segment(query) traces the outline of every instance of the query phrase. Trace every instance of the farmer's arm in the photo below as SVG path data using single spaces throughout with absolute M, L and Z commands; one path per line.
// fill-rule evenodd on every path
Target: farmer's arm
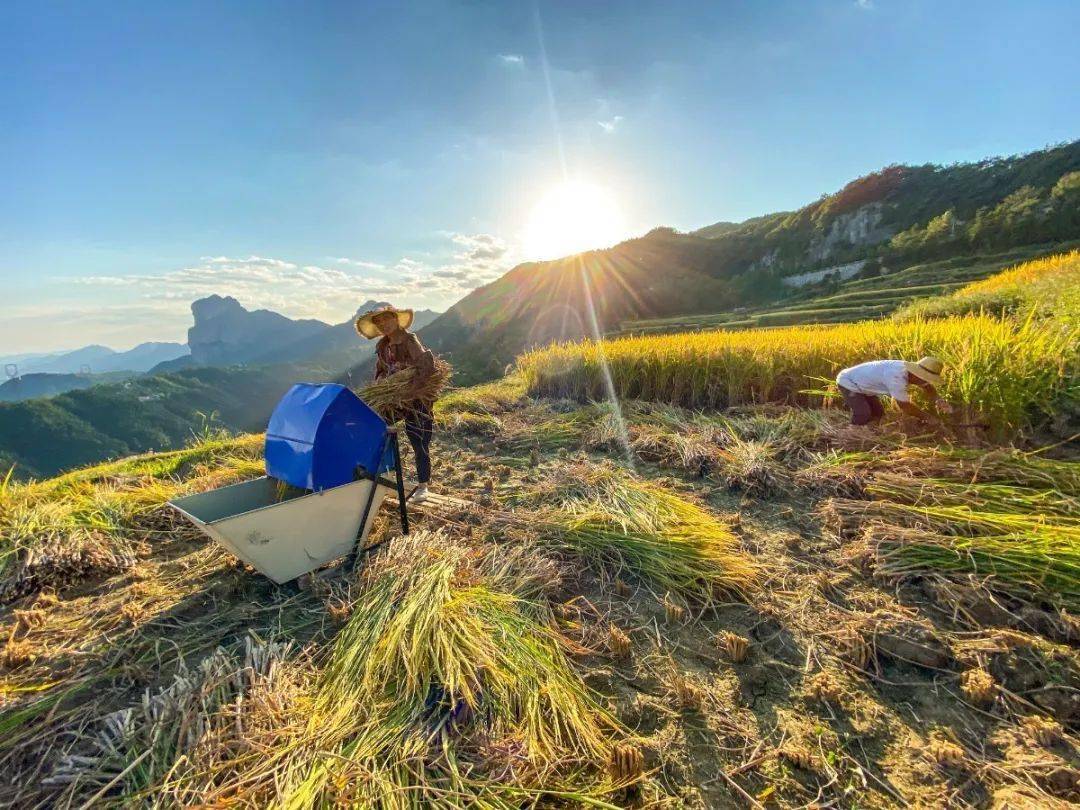
M 949 402 L 939 395 L 934 385 L 924 382 L 919 385 L 925 391 L 929 400 L 934 403 L 939 410 L 947 415 L 953 412 L 953 407 Z
M 375 380 L 378 380 L 388 375 L 389 369 L 383 358 L 382 345 L 382 341 L 380 340 L 376 347 L 376 357 Z
M 936 421 L 937 417 L 908 401 L 903 401 L 897 400 L 897 404 L 901 411 L 907 415 L 923 421 Z
M 406 343 L 410 365 L 416 369 L 412 387 L 418 390 L 435 371 L 434 355 L 429 351 L 425 349 L 415 335 L 410 334 Z
M 887 383 L 888 390 L 902 412 L 907 415 L 923 421 L 936 421 L 937 417 L 912 403 L 910 396 L 910 385 L 915 384 L 923 385 L 922 381 L 913 380 L 909 374 L 902 374 L 889 379 Z

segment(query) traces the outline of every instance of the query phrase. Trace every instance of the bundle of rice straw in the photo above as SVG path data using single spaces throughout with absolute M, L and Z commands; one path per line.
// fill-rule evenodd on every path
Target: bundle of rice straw
M 367 404 L 390 423 L 404 418 L 409 410 L 416 407 L 416 402 L 433 403 L 448 386 L 452 373 L 451 365 L 440 358 L 436 358 L 434 371 L 415 392 L 413 388 L 413 379 L 415 375 L 415 369 L 411 368 L 400 371 L 369 384 L 356 393 Z

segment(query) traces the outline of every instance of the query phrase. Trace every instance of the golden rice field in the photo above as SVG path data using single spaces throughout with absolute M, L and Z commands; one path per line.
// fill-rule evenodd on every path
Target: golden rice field
M 694 408 L 715 409 L 759 403 L 821 405 L 839 369 L 874 358 L 916 359 L 932 353 L 947 364 L 942 394 L 965 412 L 965 418 L 988 423 L 999 438 L 1026 430 L 1063 412 L 1073 412 L 1080 397 L 1080 250 L 1022 264 L 949 295 L 930 299 L 892 320 L 752 330 L 743 332 L 714 331 L 558 344 L 524 354 L 517 362 L 530 394 L 596 400 L 611 398 L 648 400 Z
M 915 302 L 895 313 L 894 318 L 900 320 L 939 317 L 972 313 L 1006 314 L 1077 319 L 1080 315 L 1080 250 L 1069 252 L 1023 263 L 982 280 L 970 283 L 948 295 L 930 298 Z
M 521 357 L 517 375 L 442 397 L 434 465 L 438 491 L 458 496 L 415 509 L 409 535 L 383 512 L 357 567 L 331 566 L 295 584 L 274 585 L 183 521 L 165 501 L 263 474 L 260 437 L 205 435 L 183 450 L 134 457 L 27 484 L 0 479 L 0 807 L 472 808 L 573 807 L 1059 807 L 1080 799 L 1080 465 L 1069 447 L 942 446 L 890 422 L 869 436 L 835 410 L 766 406 L 713 414 L 705 409 L 754 403 L 820 404 L 838 367 L 874 356 L 940 355 L 949 366 L 943 393 L 1004 435 L 1054 417 L 1078 394 L 1077 318 L 965 315 L 948 318 L 664 336 L 555 346 Z M 1047 259 L 1032 279 L 1022 267 L 1001 275 L 1000 288 L 1039 287 L 1060 265 Z
M 1075 396 L 1078 377 L 1077 323 L 1022 322 L 975 315 L 933 321 L 876 322 L 735 332 L 721 331 L 560 344 L 524 354 L 517 363 L 533 395 L 601 400 L 608 397 L 607 380 L 617 398 L 658 401 L 693 408 L 717 409 L 754 403 L 822 404 L 824 391 L 841 368 L 875 358 L 916 358 L 933 353 L 947 364 L 941 395 L 987 421 L 999 435 L 1027 428 L 1050 417 L 1062 397 Z
M 649 403 L 583 404 L 528 398 L 518 377 L 446 396 L 434 465 L 438 490 L 467 500 L 417 509 L 407 537 L 385 511 L 357 570 L 332 565 L 307 582 L 275 586 L 165 508 L 167 498 L 261 475 L 260 436 L 208 438 L 180 451 L 111 462 L 46 481 L 0 486 L 0 805 L 22 807 L 331 807 L 426 808 L 806 806 L 816 801 L 871 807 L 941 806 L 956 789 L 1027 807 L 1080 798 L 1078 633 L 1080 465 L 1032 451 L 938 448 L 886 428 L 871 439 L 850 430 L 837 411 L 769 407 L 716 415 Z

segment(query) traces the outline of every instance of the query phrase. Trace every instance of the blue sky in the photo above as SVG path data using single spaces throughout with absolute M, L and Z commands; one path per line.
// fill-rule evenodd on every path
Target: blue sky
M 799 0 L 792 2 L 226 2 L 8 2 L 0 15 L 0 354 L 102 343 L 123 349 L 147 339 L 184 340 L 191 299 L 212 293 L 233 294 L 245 305 L 339 322 L 368 297 L 441 309 L 523 258 L 521 238 L 536 200 L 566 173 L 609 190 L 621 207 L 627 236 L 663 223 L 686 229 L 799 206 L 863 173 L 893 162 L 949 162 L 1026 151 L 1080 136 L 1075 76 L 1080 75 L 1080 4 L 1073 2 L 946 2 L 922 0 Z

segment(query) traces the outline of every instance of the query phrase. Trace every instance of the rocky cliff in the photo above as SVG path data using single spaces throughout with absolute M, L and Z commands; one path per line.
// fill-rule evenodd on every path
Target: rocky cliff
M 234 298 L 214 295 L 194 302 L 191 307 L 195 322 L 187 334 L 192 355 L 186 366 L 263 365 L 278 363 L 316 363 L 337 370 L 356 362 L 373 347 L 357 336 L 353 325 L 356 315 L 341 323 L 332 325 L 316 320 L 292 320 L 277 313 L 265 310 L 248 311 Z M 440 314 L 420 309 L 415 314 L 413 329 L 423 328 Z M 370 299 L 357 308 L 357 314 L 389 304 Z
M 285 346 L 328 329 L 329 325 L 317 320 L 293 320 L 269 310 L 248 311 L 235 298 L 213 295 L 193 302 L 191 306 L 194 324 L 188 331 L 188 341 L 193 365 L 219 366 L 246 363 L 271 351 L 274 346 Z

